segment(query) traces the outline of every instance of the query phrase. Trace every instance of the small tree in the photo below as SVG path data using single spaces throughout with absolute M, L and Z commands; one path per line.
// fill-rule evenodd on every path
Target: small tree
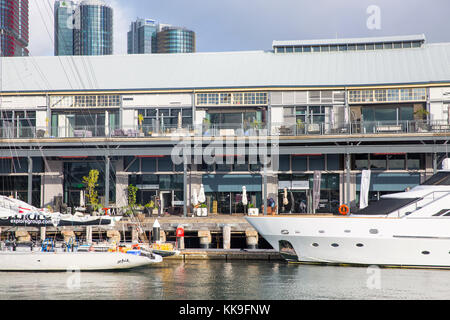
M 96 211 L 100 208 L 99 203 L 98 193 L 96 189 L 97 186 L 98 188 L 98 183 L 97 183 L 99 175 L 99 171 L 94 169 L 93 169 L 89 171 L 89 175 L 87 177 L 83 177 L 82 179 L 86 189 L 86 196 L 88 200 L 90 205 L 92 205 L 92 206 L 95 212 Z
M 132 213 L 133 213 L 133 209 L 135 208 L 137 200 L 136 196 L 138 189 L 138 187 L 134 186 L 131 183 L 128 187 L 128 207 L 131 212 Z

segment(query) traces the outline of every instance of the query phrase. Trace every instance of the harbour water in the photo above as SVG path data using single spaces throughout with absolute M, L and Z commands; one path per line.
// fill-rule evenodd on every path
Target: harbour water
M 447 299 L 450 295 L 450 270 L 400 269 L 380 269 L 374 266 L 368 268 L 362 267 L 345 267 L 298 265 L 266 261 L 233 261 L 229 262 L 208 260 L 178 261 L 173 260 L 142 269 L 124 272 L 66 273 L 0 273 L 0 300 L 149 300 L 314 300 L 318 299 L 331 300 L 381 300 L 385 299 L 410 300 Z

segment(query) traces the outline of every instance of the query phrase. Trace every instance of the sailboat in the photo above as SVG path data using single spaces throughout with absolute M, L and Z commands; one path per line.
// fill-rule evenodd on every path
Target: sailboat
M 73 251 L 53 248 L 48 248 L 48 243 L 44 243 L 41 248 L 30 245 L 18 251 L 15 243 L 11 246 L 3 245 L 0 254 L 0 271 L 66 271 L 70 270 L 87 271 L 97 271 L 120 270 L 146 266 L 152 264 L 162 262 L 162 256 L 141 250 L 113 251 L 98 252 L 93 245 L 88 245 L 88 250 L 78 250 L 71 247 Z M 22 226 L 26 227 L 69 226 L 115 225 L 113 224 L 121 218 L 106 216 L 96 217 L 56 213 L 52 213 L 45 209 L 39 209 L 17 199 L 0 196 L 0 226 L 9 226 L 13 227 Z

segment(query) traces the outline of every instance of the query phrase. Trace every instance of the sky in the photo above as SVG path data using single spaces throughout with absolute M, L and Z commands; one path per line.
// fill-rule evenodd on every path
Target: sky
M 272 40 L 298 40 L 385 36 L 425 34 L 427 42 L 450 42 L 450 36 L 448 24 L 448 15 L 450 8 L 450 0 L 261 0 L 110 0 L 103 0 L 114 8 L 114 54 L 127 54 L 127 34 L 131 22 L 138 18 L 152 18 L 159 22 L 187 28 L 196 32 L 197 52 L 243 51 L 252 50 L 272 50 Z M 53 55 L 53 6 L 54 0 L 30 0 L 30 41 L 29 48 L 31 56 L 44 56 Z

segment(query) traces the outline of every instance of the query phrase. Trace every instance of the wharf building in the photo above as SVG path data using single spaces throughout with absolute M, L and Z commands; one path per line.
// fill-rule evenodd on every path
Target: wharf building
M 55 35 L 54 50 L 56 56 L 87 55 L 113 55 L 113 9 L 102 1 L 96 0 L 85 0 L 80 2 L 72 1 L 60 0 L 55 2 L 54 9 L 54 31 Z
M 275 199 L 278 213 L 299 213 L 302 199 L 312 211 L 313 172 L 322 172 L 319 208 L 316 212 L 335 213 L 341 203 L 358 206 L 361 170 L 372 169 L 370 199 L 374 200 L 387 193 L 399 192 L 418 184 L 437 171 L 443 158 L 447 156 L 450 133 L 450 43 L 427 43 L 423 34 L 418 36 L 333 40 L 275 42 L 271 51 L 77 57 L 2 58 L 1 63 L 2 74 L 0 131 L 0 193 L 17 197 L 41 207 L 61 202 L 73 207 L 79 206 L 83 178 L 92 168 L 100 171 L 98 190 L 104 205 L 113 208 L 126 206 L 127 188 L 130 184 L 138 187 L 137 201 L 143 205 L 159 196 L 164 211 L 181 214 L 189 213 L 191 196 L 203 184 L 210 213 L 230 214 L 244 212 L 241 202 L 242 186 L 246 186 L 249 202 L 260 209 L 265 199 Z M 190 137 L 197 148 L 205 151 L 213 140 L 230 140 L 235 149 L 224 148 L 222 155 L 235 160 L 240 155 L 243 160 L 212 164 L 203 160 L 186 164 L 174 162 L 173 152 L 182 139 Z M 260 162 L 249 161 L 253 152 L 249 142 L 253 136 L 266 141 L 267 151 L 277 147 L 277 154 L 269 152 L 269 158 L 278 157 L 278 168 L 269 169 Z M 284 192 L 288 193 L 289 205 L 282 205 Z M 237 150 L 243 145 L 245 150 L 242 155 Z
M 0 0 L 0 56 L 28 56 L 29 52 L 27 48 L 29 41 L 29 15 L 28 0 Z

